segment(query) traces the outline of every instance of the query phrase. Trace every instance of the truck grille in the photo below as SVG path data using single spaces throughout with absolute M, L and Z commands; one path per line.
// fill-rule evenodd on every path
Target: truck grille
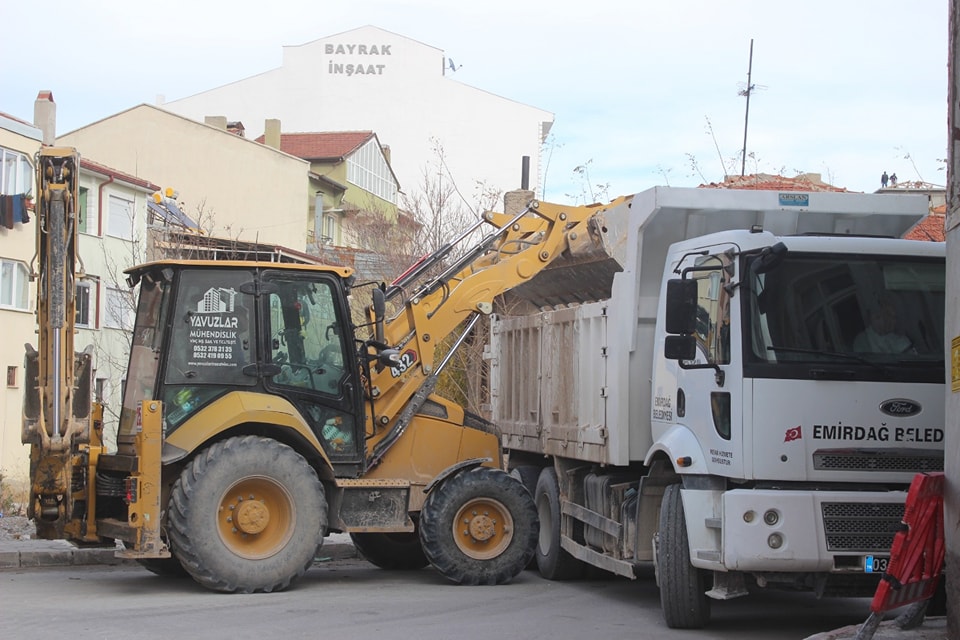
M 821 508 L 828 551 L 868 553 L 889 553 L 895 533 L 900 530 L 905 507 L 902 503 L 822 503 Z
M 864 471 L 919 473 L 925 472 L 943 471 L 944 467 L 943 453 L 936 451 L 911 452 L 878 450 L 854 451 L 820 450 L 813 453 L 814 469 L 821 470 Z

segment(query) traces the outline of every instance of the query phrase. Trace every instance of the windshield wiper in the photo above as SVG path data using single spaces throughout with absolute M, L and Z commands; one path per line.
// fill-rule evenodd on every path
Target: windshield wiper
M 768 346 L 766 350 L 777 352 L 810 354 L 848 360 L 852 360 L 872 367 L 879 371 L 888 378 L 893 378 L 892 374 L 889 368 L 877 362 L 866 358 L 860 355 L 852 353 L 825 351 L 802 348 L 774 346 Z M 824 377 L 819 371 L 817 377 Z

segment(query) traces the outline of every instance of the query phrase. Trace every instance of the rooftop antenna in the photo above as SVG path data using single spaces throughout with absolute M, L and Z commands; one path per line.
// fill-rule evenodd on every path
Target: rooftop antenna
M 747 155 L 747 135 L 749 116 L 749 110 L 750 96 L 755 89 L 764 87 L 759 87 L 752 83 L 752 68 L 753 46 L 753 39 L 750 40 L 750 48 L 747 81 L 745 88 L 739 91 L 739 96 L 746 96 L 746 106 L 742 155 L 741 172 L 741 177 L 745 176 L 745 163 Z

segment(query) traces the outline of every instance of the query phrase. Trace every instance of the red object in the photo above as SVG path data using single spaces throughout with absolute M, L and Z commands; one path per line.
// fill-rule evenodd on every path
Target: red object
M 802 425 L 786 430 L 785 434 L 785 438 L 784 442 L 788 442 L 802 438 L 801 429 Z
M 929 599 L 935 591 L 943 569 L 945 550 L 943 504 L 944 472 L 916 474 L 907 495 L 903 520 L 904 529 L 896 533 L 891 548 L 890 561 L 871 603 L 871 611 L 878 614 L 912 603 Z

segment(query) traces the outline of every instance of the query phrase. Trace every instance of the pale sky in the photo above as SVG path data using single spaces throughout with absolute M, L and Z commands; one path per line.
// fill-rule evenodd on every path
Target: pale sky
M 945 185 L 948 0 L 809 0 L 803 3 L 774 0 L 575 0 L 439 0 L 310 2 L 303 0 L 208 2 L 201 0 L 47 0 L 43 3 L 5 2 L 0 7 L 0 111 L 31 122 L 37 91 L 50 88 L 57 102 L 58 133 L 62 134 L 141 103 L 156 104 L 158 94 L 168 102 L 280 67 L 283 45 L 297 45 L 370 24 L 441 49 L 460 66 L 455 80 L 556 114 L 551 139 L 544 151 L 546 199 L 557 203 L 610 198 L 660 185 L 693 186 L 740 171 L 739 153 L 743 146 L 745 99 L 737 93 L 746 86 L 750 41 L 755 41 L 747 144 L 747 173 L 821 173 L 825 181 L 857 191 L 874 191 L 884 170 L 900 178 Z M 586 163 L 593 192 L 574 169 Z M 609 183 L 606 194 L 595 188 Z

